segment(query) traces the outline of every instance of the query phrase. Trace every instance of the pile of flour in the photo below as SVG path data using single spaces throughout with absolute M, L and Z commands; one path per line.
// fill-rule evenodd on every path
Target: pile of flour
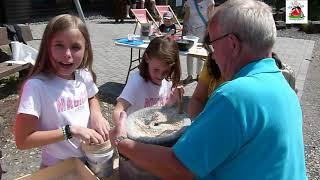
M 177 132 L 180 134 L 182 129 L 189 125 L 191 121 L 186 113 L 178 114 L 176 106 L 170 107 L 157 107 L 145 108 L 135 112 L 128 117 L 126 124 L 128 136 L 134 138 L 132 139 L 149 140 L 156 139 L 160 140 L 164 138 L 167 138 L 171 136 L 177 136 Z

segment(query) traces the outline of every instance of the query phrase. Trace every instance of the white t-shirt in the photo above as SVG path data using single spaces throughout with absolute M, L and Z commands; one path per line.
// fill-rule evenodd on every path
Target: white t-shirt
M 188 25 L 187 35 L 192 35 L 196 36 L 200 38 L 199 42 L 202 42 L 202 39 L 204 35 L 206 26 L 204 22 L 202 20 L 198 12 L 195 4 L 195 0 L 189 0 L 186 2 L 189 7 L 190 12 L 189 17 L 189 19 L 187 23 Z M 197 2 L 200 11 L 207 23 L 208 21 L 208 7 L 213 4 L 214 5 L 215 4 L 214 0 L 204 0 L 198 3 Z
M 69 80 L 63 79 L 53 74 L 45 74 L 41 73 L 26 81 L 24 85 L 17 114 L 22 113 L 33 115 L 39 118 L 38 128 L 43 131 L 50 130 L 56 130 L 68 124 L 71 125 L 76 125 L 84 127 L 88 127 L 88 125 L 90 114 L 88 99 L 94 96 L 99 91 L 95 84 L 89 71 L 83 69 L 75 71 L 75 80 Z M 53 165 L 59 161 L 71 157 L 82 157 L 83 155 L 80 150 L 78 139 L 72 137 L 71 141 L 79 147 L 78 149 L 72 146 L 67 140 L 47 145 L 42 147 L 42 164 L 49 166 Z
M 161 86 L 155 84 L 150 81 L 145 81 L 142 76 L 138 72 L 134 72 L 130 77 L 127 83 L 122 92 L 118 98 L 121 98 L 129 102 L 132 105 L 128 108 L 127 113 L 128 115 L 138 110 L 146 107 L 163 106 L 169 101 L 171 92 L 172 82 L 164 79 L 161 83 Z

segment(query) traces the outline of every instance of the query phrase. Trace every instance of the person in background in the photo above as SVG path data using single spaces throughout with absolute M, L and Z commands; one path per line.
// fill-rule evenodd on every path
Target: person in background
M 225 81 L 214 92 L 209 98 L 203 111 L 199 114 L 172 148 L 137 142 L 127 138 L 125 126 L 126 113 L 121 111 L 120 119 L 113 129 L 109 131 L 111 143 L 117 147 L 119 153 L 128 158 L 141 168 L 163 179 L 218 179 L 223 180 L 227 179 L 266 180 L 307 180 L 306 174 L 302 126 L 303 122 L 301 108 L 298 97 L 289 85 L 271 56 L 276 37 L 276 29 L 271 7 L 260 1 L 252 0 L 229 0 L 218 7 L 209 22 L 208 29 L 210 40 L 209 45 L 213 58 L 217 64 Z
M 102 115 L 97 97 L 98 88 L 95 84 L 96 76 L 92 69 L 93 55 L 90 40 L 89 33 L 85 25 L 78 17 L 66 14 L 56 16 L 50 20 L 45 29 L 36 62 L 27 79 L 24 83 L 20 95 L 19 104 L 16 116 L 15 133 L 15 139 L 17 148 L 23 150 L 38 147 L 42 147 L 42 155 L 41 168 L 53 165 L 65 159 L 72 157 L 77 157 L 84 161 L 84 155 L 79 147 L 81 142 L 96 144 L 100 144 L 108 139 L 107 121 Z
M 155 19 L 156 16 L 156 11 L 155 7 L 156 5 L 156 1 L 154 0 L 140 0 L 140 9 L 142 9 L 147 8 L 151 14 Z
M 296 82 L 295 73 L 291 66 L 290 66 L 287 64 L 283 63 L 275 52 L 272 52 L 272 56 L 275 60 L 278 67 L 281 71 L 284 76 L 289 84 L 291 88 L 297 92 L 298 90 L 296 89 L 295 82 Z
M 195 118 L 200 112 L 202 112 L 207 102 L 211 95 L 214 91 L 220 84 L 224 82 L 224 81 L 219 68 L 215 61 L 215 60 L 212 59 L 212 53 L 210 53 L 205 61 L 204 65 L 200 73 L 199 78 L 197 85 L 189 102 L 188 107 L 188 113 L 191 119 Z M 204 38 L 204 47 L 208 50 L 209 50 L 208 43 L 209 45 L 210 38 L 208 33 L 207 32 Z
M 200 38 L 198 42 L 202 43 L 203 42 L 203 38 L 205 34 L 207 23 L 210 16 L 214 11 L 214 4 L 215 4 L 214 0 L 189 0 L 185 2 L 184 7 L 183 31 L 183 35 L 187 35 L 199 37 Z M 200 58 L 196 58 L 196 60 L 192 57 L 191 56 L 187 56 L 187 71 L 188 77 L 183 80 L 183 84 L 185 84 L 185 85 L 189 83 L 193 80 L 193 66 L 195 60 L 196 62 L 197 66 L 196 67 L 196 80 L 198 80 L 198 77 L 203 64 L 203 60 Z
M 120 23 L 118 22 L 122 23 L 124 22 L 124 18 L 126 18 L 126 14 L 127 10 L 126 12 L 127 5 L 125 0 L 113 0 L 114 4 L 114 13 L 115 23 Z
M 126 11 L 126 18 L 130 19 L 131 18 L 130 15 L 130 9 L 136 9 L 137 7 L 136 0 L 127 0 Z
M 161 33 L 165 33 L 167 35 L 172 35 L 176 34 L 176 27 L 172 20 L 173 18 L 173 14 L 169 11 L 168 11 L 163 14 L 163 21 L 164 23 L 160 25 L 159 29 Z

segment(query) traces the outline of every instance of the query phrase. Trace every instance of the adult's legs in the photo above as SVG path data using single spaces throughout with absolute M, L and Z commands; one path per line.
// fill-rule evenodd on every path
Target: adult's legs
M 155 0 L 150 0 L 150 11 L 152 12 L 150 12 L 155 18 L 156 12 L 156 8 L 155 10 L 156 2 Z
M 127 0 L 126 13 L 126 18 L 131 18 L 130 15 L 130 7 L 132 9 L 136 9 L 137 7 L 136 0 Z
M 183 84 L 187 84 L 191 82 L 193 73 L 193 68 L 194 58 L 190 56 L 187 56 L 187 75 L 188 75 L 186 79 L 183 80 Z
M 126 2 L 123 0 L 114 0 L 115 13 L 114 14 L 116 24 L 118 22 L 119 22 L 120 19 L 120 23 L 121 21 L 122 23 L 125 16 L 126 10 L 125 11 L 126 7 Z
M 145 0 L 140 0 L 140 9 L 144 9 L 145 7 Z
M 204 63 L 203 64 L 203 60 L 201 58 L 197 58 L 196 62 L 197 60 L 197 67 L 196 71 L 197 79 L 198 81 L 198 78 Z
M 125 1 L 127 2 L 126 9 L 126 18 L 130 19 L 128 18 L 130 18 L 129 13 L 131 5 L 132 4 L 130 0 Z
M 197 65 L 196 68 L 196 80 L 198 80 L 198 77 L 201 71 L 203 64 L 203 62 L 201 58 L 195 58 L 188 56 L 187 57 L 187 74 L 188 74 L 187 78 L 183 80 L 183 84 L 187 84 L 191 82 L 193 78 L 192 79 L 193 73 L 193 66 L 195 60 Z

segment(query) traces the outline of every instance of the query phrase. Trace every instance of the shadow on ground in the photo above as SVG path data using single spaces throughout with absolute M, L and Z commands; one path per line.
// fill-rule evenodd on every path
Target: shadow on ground
M 18 94 L 18 90 L 19 90 L 21 84 L 21 80 L 15 79 L 1 79 L 0 82 L 0 99 L 3 99 L 13 94 Z
M 116 99 L 121 93 L 125 85 L 126 84 L 123 84 L 115 82 L 107 82 L 99 87 L 99 97 L 101 101 L 106 102 L 110 104 L 116 105 Z

